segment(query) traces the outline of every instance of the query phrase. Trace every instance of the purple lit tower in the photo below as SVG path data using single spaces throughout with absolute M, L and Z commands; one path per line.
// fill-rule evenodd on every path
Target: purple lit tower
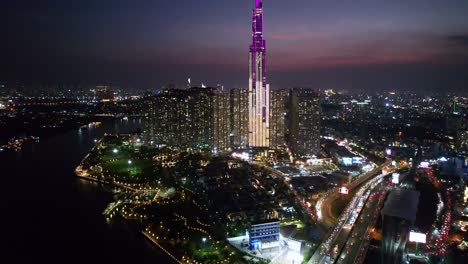
M 265 55 L 266 49 L 265 41 L 263 38 L 263 9 L 261 0 L 256 0 L 252 18 L 252 44 L 250 45 L 249 56 L 249 147 L 269 147 L 269 86 L 266 82 L 266 59 Z

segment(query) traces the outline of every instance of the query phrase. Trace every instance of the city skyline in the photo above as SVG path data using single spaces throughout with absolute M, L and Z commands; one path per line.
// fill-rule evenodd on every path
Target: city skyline
M 72 82 L 95 82 L 147 88 L 158 88 L 171 82 L 182 83 L 189 77 L 197 83 L 204 83 L 214 87 L 218 82 L 227 87 L 247 87 L 245 57 L 245 47 L 248 43 L 249 27 L 244 11 L 251 9 L 252 1 L 217 1 L 205 0 L 196 4 L 185 1 L 175 4 L 169 1 L 109 2 L 82 1 L 72 4 L 51 1 L 40 4 L 25 0 L 6 3 L 1 13 L 2 27 L 1 32 L 7 41 L 1 42 L 0 80 L 49 83 Z M 269 26 L 264 36 L 269 40 L 269 70 L 272 89 L 296 86 L 308 86 L 312 88 L 361 89 L 463 90 L 468 81 L 463 73 L 467 70 L 467 24 L 464 14 L 468 7 L 465 1 L 440 2 L 436 1 L 394 1 L 382 4 L 363 1 L 350 3 L 297 1 L 293 4 L 280 1 L 270 0 L 265 21 Z
M 63 1 L 59 0 L 14 0 L 0 4 L 0 128 L 0 161 L 5 189 L 1 197 L 6 230 L 5 263 L 91 263 L 267 264 L 468 263 L 468 25 L 466 0 L 356 1 L 322 0 L 249 0 L 239 1 L 217 0 L 98 0 Z

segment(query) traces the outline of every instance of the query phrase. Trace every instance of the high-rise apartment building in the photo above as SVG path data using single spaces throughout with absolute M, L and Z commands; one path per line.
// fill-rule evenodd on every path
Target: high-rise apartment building
M 318 93 L 312 89 L 300 88 L 294 88 L 290 91 L 288 107 L 288 145 L 294 154 L 300 156 L 306 156 L 317 155 L 320 150 L 320 130 L 321 112 L 320 99 Z
M 188 120 L 190 127 L 189 145 L 193 148 L 201 149 L 214 148 L 213 138 L 214 134 L 214 106 L 215 88 L 200 88 L 194 87 L 187 90 L 188 95 L 186 99 L 188 103 Z
M 228 149 L 231 145 L 230 135 L 231 131 L 231 115 L 230 93 L 218 91 L 214 96 L 213 104 L 213 120 L 214 124 L 213 137 L 213 146 L 218 150 L 224 150 Z
M 286 125 L 285 121 L 286 113 L 286 108 L 288 96 L 288 91 L 284 89 L 270 89 L 270 98 L 269 105 L 270 103 L 269 112 L 269 147 L 274 148 L 280 146 L 284 146 L 285 142 L 285 135 Z
M 229 139 L 230 125 L 229 110 L 230 112 L 229 95 L 216 90 L 215 88 L 191 88 L 189 89 L 165 89 L 159 94 L 147 100 L 147 108 L 149 112 L 146 115 L 146 127 L 144 135 L 146 142 L 152 142 L 155 144 L 164 144 L 172 147 L 202 149 L 226 150 L 230 145 Z
M 154 135 L 151 137 L 156 144 L 164 144 L 170 146 L 185 148 L 185 147 L 189 147 L 192 140 L 190 133 L 191 124 L 187 122 L 189 118 L 188 92 L 184 90 L 170 89 L 166 89 L 153 98 L 153 112 L 148 114 L 150 119 L 153 120 L 153 127 Z
M 249 90 L 244 88 L 236 88 L 230 90 L 230 103 L 231 111 L 230 115 L 231 121 L 231 145 L 234 147 L 246 147 L 248 143 L 249 127 Z

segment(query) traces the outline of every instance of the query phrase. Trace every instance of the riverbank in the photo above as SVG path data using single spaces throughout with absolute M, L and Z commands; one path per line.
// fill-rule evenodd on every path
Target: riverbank
M 103 185 L 78 177 L 73 173 L 77 165 L 95 144 L 94 139 L 100 138 L 106 133 L 125 133 L 141 126 L 139 120 L 122 121 L 118 120 L 109 120 L 100 127 L 83 130 L 72 129 L 64 133 L 45 139 L 41 138 L 40 143 L 28 144 L 19 152 L 4 152 L 0 158 L 3 178 L 2 185 L 14 188 L 5 188 L 0 194 L 2 212 L 5 212 L 3 236 L 8 242 L 1 258 L 5 263 L 31 263 L 36 262 L 53 264 L 90 262 L 95 263 L 107 263 L 126 264 L 135 262 L 148 263 L 172 263 L 171 259 L 159 249 L 133 229 L 124 221 L 117 218 L 107 222 L 102 213 L 113 197 Z M 24 243 L 32 236 L 35 242 L 28 246 Z
M 107 135 L 95 141 L 95 145 L 75 169 L 75 174 L 80 178 L 122 189 L 116 189 L 113 193 L 113 199 L 105 210 L 107 218 L 120 217 L 131 225 L 137 227 L 138 234 L 143 231 L 146 238 L 155 244 L 155 248 L 160 249 L 170 258 L 178 263 L 231 263 L 238 258 L 234 251 L 224 240 L 223 231 L 213 224 L 213 215 L 209 214 L 204 198 L 200 196 L 198 192 L 188 191 L 182 185 L 182 181 L 176 182 L 172 175 L 179 174 L 185 167 L 179 166 L 192 158 L 204 160 L 204 156 L 193 156 L 189 158 L 167 149 L 160 149 L 141 144 L 140 140 L 137 135 L 122 134 L 118 135 Z M 204 162 L 195 162 L 200 165 Z M 177 169 L 167 170 L 174 167 Z
M 86 180 L 103 184 L 110 185 L 108 186 L 123 188 L 132 191 L 137 191 L 136 189 L 126 186 L 122 184 L 114 183 L 98 179 L 93 177 L 85 171 L 83 170 L 81 165 L 79 165 L 75 170 L 75 174 L 79 177 Z M 150 233 L 148 230 L 143 230 L 145 231 L 141 231 L 141 233 L 163 252 L 173 260 L 177 263 L 183 264 L 181 263 L 184 263 L 180 261 L 166 249 L 158 243 L 157 242 L 153 236 L 155 235 Z M 129 224 L 132 225 L 132 224 L 127 218 L 127 217 L 118 210 L 117 209 L 117 214 L 125 221 Z

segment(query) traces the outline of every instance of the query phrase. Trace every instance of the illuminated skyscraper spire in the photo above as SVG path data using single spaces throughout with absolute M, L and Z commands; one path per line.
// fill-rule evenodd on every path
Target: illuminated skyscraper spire
M 249 56 L 249 146 L 254 147 L 268 147 L 269 129 L 269 86 L 266 82 L 266 60 L 265 56 L 266 48 L 266 44 L 263 38 L 263 6 L 261 0 L 255 0 L 255 9 L 253 10 L 252 21 L 252 44 L 250 45 Z

